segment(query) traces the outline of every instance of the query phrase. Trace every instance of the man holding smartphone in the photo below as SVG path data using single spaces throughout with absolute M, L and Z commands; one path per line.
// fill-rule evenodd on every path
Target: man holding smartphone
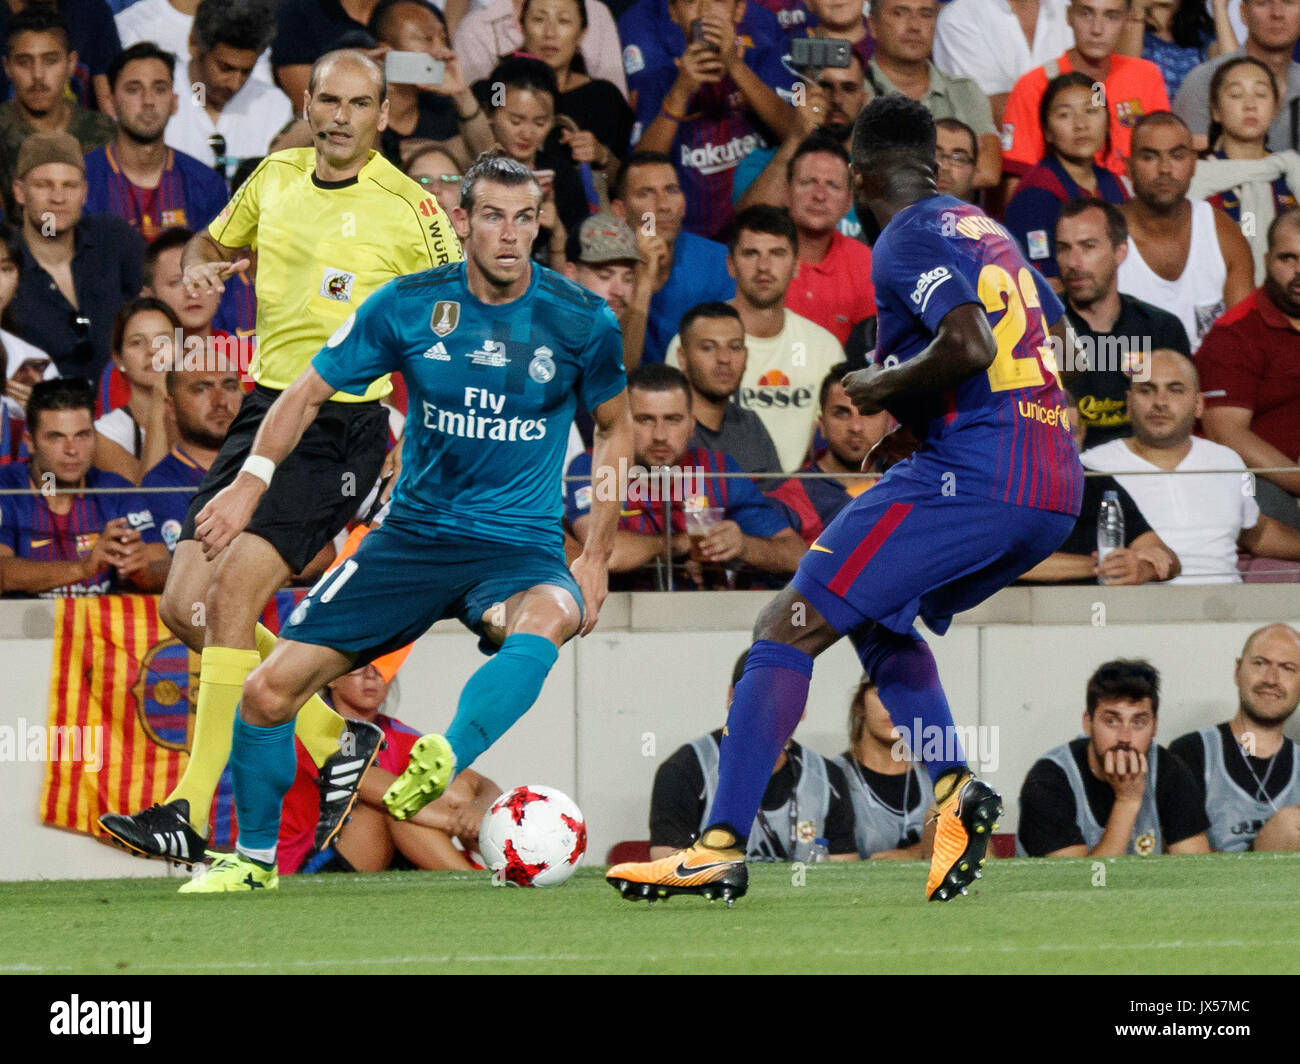
M 756 51 L 736 29 L 747 5 L 736 0 L 669 0 L 669 14 L 683 35 L 675 64 L 648 71 L 639 83 L 637 109 L 638 150 L 667 152 L 676 160 L 687 202 L 685 230 L 715 240 L 732 219 L 732 183 L 736 166 L 749 152 L 787 137 L 795 123 L 795 110 L 777 91 L 791 97 L 796 79 L 780 62 L 784 46 Z

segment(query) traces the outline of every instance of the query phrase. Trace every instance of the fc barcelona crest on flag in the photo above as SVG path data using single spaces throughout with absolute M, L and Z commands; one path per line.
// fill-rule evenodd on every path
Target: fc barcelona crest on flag
M 431 330 L 440 337 L 446 337 L 458 326 L 460 311 L 460 305 L 458 301 L 443 301 L 435 303 L 431 317 Z

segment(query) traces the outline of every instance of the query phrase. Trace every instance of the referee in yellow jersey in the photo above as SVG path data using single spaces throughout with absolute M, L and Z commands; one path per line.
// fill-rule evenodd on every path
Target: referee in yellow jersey
M 291 574 L 300 571 L 345 525 L 380 473 L 387 450 L 387 415 L 379 401 L 392 390 L 388 376 L 376 380 L 361 398 L 337 392 L 286 461 L 268 470 L 249 450 L 269 406 L 370 294 L 392 278 L 461 260 L 461 245 L 435 199 L 372 148 L 388 119 L 387 86 L 382 68 L 359 51 L 329 52 L 314 65 L 304 103 L 315 146 L 278 152 L 266 158 L 209 227 L 191 240 L 184 252 L 185 284 L 191 293 L 224 290 L 224 282 L 250 265 L 235 255 L 244 245 L 256 249 L 257 349 L 252 371 L 255 382 L 190 507 L 159 608 L 168 628 L 202 657 L 191 757 L 184 776 L 165 802 L 133 815 L 110 814 L 99 818 L 105 832 L 134 852 L 194 864 L 204 856 L 210 805 L 231 750 L 234 719 L 244 680 L 274 645 L 274 637 L 257 623 L 266 603 Z M 300 713 L 296 732 L 320 770 L 322 808 L 316 843 L 322 847 L 340 829 L 383 734 L 378 729 L 342 719 L 315 696 Z M 207 558 L 195 520 L 207 501 L 241 475 L 257 477 L 270 484 L 246 530 L 215 560 Z

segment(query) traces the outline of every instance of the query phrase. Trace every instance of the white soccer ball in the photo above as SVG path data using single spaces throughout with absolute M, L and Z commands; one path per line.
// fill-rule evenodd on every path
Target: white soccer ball
M 575 803 L 559 789 L 537 785 L 518 787 L 500 796 L 490 807 L 481 824 L 478 847 L 496 883 L 530 887 L 557 887 L 567 880 L 581 861 L 588 845 L 585 818 Z

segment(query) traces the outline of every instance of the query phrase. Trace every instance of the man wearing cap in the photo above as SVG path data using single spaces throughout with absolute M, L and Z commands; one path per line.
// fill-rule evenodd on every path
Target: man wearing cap
M 629 373 L 639 365 L 644 347 L 650 302 L 659 281 L 660 260 L 649 262 L 642 259 L 634 233 L 624 221 L 610 214 L 600 213 L 588 217 L 569 239 L 564 270 L 566 276 L 605 299 L 619 322 L 623 335 L 625 367 Z
M 115 122 L 106 115 L 77 106 L 68 84 L 77 64 L 77 54 L 70 50 L 68 25 L 63 16 L 49 7 L 29 5 L 28 9 L 10 16 L 7 27 L 4 69 L 13 85 L 13 99 L 0 105 L 0 191 L 7 217 L 13 218 L 15 204 L 13 196 L 14 162 L 26 138 L 37 132 L 69 132 L 79 143 L 81 156 L 107 143 L 115 134 Z
M 144 238 L 126 222 L 114 215 L 82 216 L 87 193 L 82 145 L 67 132 L 41 132 L 27 137 L 18 153 L 12 192 L 22 214 L 23 266 L 11 311 L 17 336 L 48 350 L 62 375 L 97 380 L 110 359 L 112 326 L 115 314 L 123 302 L 137 295 L 143 283 Z

